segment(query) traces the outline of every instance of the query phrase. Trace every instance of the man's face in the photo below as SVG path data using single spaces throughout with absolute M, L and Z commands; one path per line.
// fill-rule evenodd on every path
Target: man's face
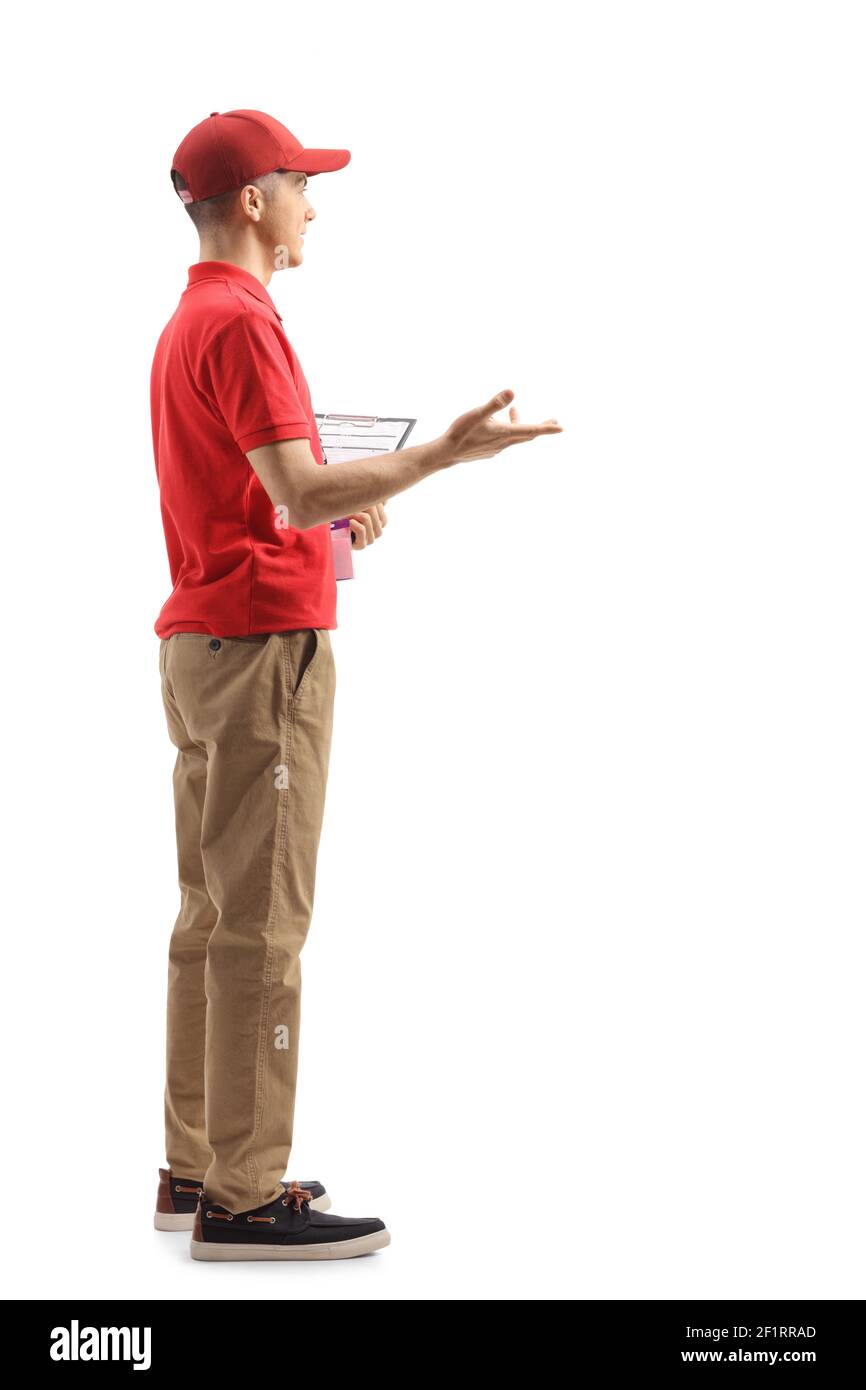
M 299 266 L 303 260 L 303 238 L 308 224 L 316 214 L 306 195 L 307 175 L 289 171 L 279 175 L 273 195 L 268 204 L 269 234 L 274 240 L 276 264 L 281 268 Z

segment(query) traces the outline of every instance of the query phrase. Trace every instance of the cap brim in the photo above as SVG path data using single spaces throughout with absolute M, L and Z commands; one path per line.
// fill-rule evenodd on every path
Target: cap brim
M 309 175 L 339 170 L 349 163 L 351 156 L 349 150 L 333 149 L 303 149 L 286 167 L 294 171 L 305 173 Z

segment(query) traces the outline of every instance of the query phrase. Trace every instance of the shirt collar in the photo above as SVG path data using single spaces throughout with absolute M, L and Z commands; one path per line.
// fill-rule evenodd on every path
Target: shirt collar
M 278 312 L 266 288 L 253 274 L 233 263 L 215 260 L 211 260 L 197 263 L 189 268 L 188 288 L 199 282 L 211 279 L 222 279 L 238 285 L 268 307 L 282 323 L 282 317 Z

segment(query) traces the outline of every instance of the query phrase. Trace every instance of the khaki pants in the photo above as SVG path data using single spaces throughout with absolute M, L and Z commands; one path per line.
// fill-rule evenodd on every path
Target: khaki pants
M 301 979 L 300 955 L 311 919 L 331 741 L 336 672 L 328 629 L 302 629 L 259 636 L 215 639 L 204 634 L 178 633 L 159 644 L 162 690 L 170 736 L 177 749 L 174 786 L 181 905 L 169 949 L 165 1110 L 167 1162 L 176 1175 L 203 1179 L 207 1196 L 238 1214 L 279 1197 L 292 1143 L 299 1038 Z

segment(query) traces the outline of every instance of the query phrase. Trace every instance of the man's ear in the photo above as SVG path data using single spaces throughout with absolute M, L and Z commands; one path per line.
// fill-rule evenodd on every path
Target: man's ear
M 254 221 L 260 221 L 264 210 L 264 197 L 261 191 L 253 183 L 243 187 L 240 194 L 241 204 L 244 214 Z

